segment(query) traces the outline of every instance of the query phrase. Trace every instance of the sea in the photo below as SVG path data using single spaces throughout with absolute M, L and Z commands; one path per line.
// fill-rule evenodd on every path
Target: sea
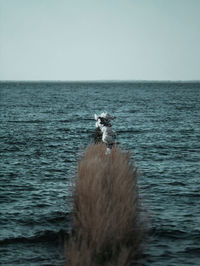
M 95 126 L 94 113 L 108 112 L 116 117 L 112 122 L 113 128 L 117 133 L 117 141 L 122 150 L 131 152 L 131 156 L 139 172 L 139 177 L 138 181 L 141 205 L 145 214 L 148 231 L 145 242 L 142 266 L 167 266 L 200 265 L 200 82 L 114 82 L 2 82 L 0 84 L 0 148 L 1 152 L 0 179 L 0 265 L 28 265 L 32 266 L 41 265 L 64 265 L 65 243 L 72 226 L 72 199 L 73 181 L 76 176 L 77 164 L 81 153 L 93 140 Z

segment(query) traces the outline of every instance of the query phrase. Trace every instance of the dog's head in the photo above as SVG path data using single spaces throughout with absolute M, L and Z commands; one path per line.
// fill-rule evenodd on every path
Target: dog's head
M 102 128 L 104 126 L 111 126 L 110 121 L 114 119 L 115 117 L 110 115 L 106 112 L 101 113 L 100 115 L 94 114 L 94 117 L 97 122 L 96 123 L 96 127 L 98 127 Z

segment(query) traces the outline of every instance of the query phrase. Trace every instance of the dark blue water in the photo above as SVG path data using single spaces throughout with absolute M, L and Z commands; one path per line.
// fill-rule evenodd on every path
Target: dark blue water
M 79 151 L 92 141 L 95 124 L 92 114 L 107 111 L 116 116 L 113 125 L 118 134 L 117 140 L 123 149 L 130 150 L 141 174 L 139 182 L 141 195 L 150 221 L 149 242 L 145 251 L 145 265 L 200 265 L 200 83 L 128 83 L 0 83 L 1 123 L 0 139 L 1 143 L 0 198 L 0 265 L 62 265 L 64 261 L 63 254 L 63 246 L 65 234 L 70 228 L 71 220 L 71 180 L 74 176 Z

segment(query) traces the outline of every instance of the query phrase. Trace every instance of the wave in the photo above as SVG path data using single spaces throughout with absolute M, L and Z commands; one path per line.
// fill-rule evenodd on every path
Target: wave
M 2 240 L 0 240 L 0 244 L 1 246 L 5 245 L 21 243 L 29 243 L 50 242 L 63 242 L 69 237 L 69 233 L 62 229 L 56 232 L 54 231 L 47 230 L 43 232 L 40 232 L 33 236 L 29 237 L 22 236 L 18 237 L 14 237 L 6 238 Z
M 190 232 L 188 231 L 181 230 L 176 228 L 175 229 L 169 228 L 159 228 L 155 227 L 150 230 L 149 229 L 149 234 L 155 238 L 173 239 L 174 240 L 179 239 L 177 240 L 184 239 L 184 240 L 189 239 L 198 240 L 199 238 L 199 231 L 195 230 Z
M 199 191 L 194 192 L 196 191 L 192 192 L 191 194 L 191 192 L 187 193 L 189 192 L 181 192 L 176 195 L 173 195 L 179 197 L 194 198 L 200 198 L 200 196 Z
M 173 181 L 175 182 L 170 182 L 169 185 L 174 186 L 186 186 L 186 184 L 182 182 L 178 181 Z
M 185 252 L 190 254 L 197 255 L 199 256 L 200 252 L 200 248 L 198 247 L 189 247 L 185 249 Z
M 67 213 L 56 211 L 57 212 L 50 213 L 47 215 L 38 215 L 37 217 L 35 216 L 31 218 L 29 215 L 19 217 L 21 216 L 16 215 L 16 213 L 8 215 L 4 216 L 1 217 L 1 224 L 9 221 L 10 220 L 19 224 L 27 226 L 30 225 L 39 225 L 44 226 L 42 225 L 53 224 L 51 225 L 57 224 L 55 225 L 65 224 L 69 226 L 71 222 L 72 218 L 72 214 L 71 213 Z M 44 203 L 39 203 L 35 206 L 38 208 L 39 207 L 40 208 L 48 206 L 50 204 Z
M 49 120 L 50 121 L 45 120 L 9 120 L 5 122 L 10 123 L 41 123 L 52 122 Z
M 122 134 L 125 133 L 129 133 L 140 134 L 146 132 L 148 131 L 146 130 L 144 130 L 140 129 L 142 130 L 138 129 L 123 129 L 125 130 L 121 129 L 120 131 L 120 128 L 117 132 L 117 133 L 119 136 L 122 132 Z

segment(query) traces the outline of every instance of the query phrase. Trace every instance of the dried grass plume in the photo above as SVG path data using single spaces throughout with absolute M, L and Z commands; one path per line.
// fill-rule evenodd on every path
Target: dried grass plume
M 122 266 L 129 265 L 131 261 L 137 257 L 143 233 L 143 226 L 141 225 L 140 216 L 137 180 L 138 175 L 136 169 L 130 159 L 130 153 L 124 153 L 118 147 L 114 147 L 109 155 L 105 155 L 106 148 L 104 144 L 93 144 L 88 147 L 79 162 L 78 167 L 78 174 L 76 182 L 74 197 L 74 219 L 75 233 L 70 239 L 67 248 L 67 258 L 66 265 L 73 266 L 118 265 Z

